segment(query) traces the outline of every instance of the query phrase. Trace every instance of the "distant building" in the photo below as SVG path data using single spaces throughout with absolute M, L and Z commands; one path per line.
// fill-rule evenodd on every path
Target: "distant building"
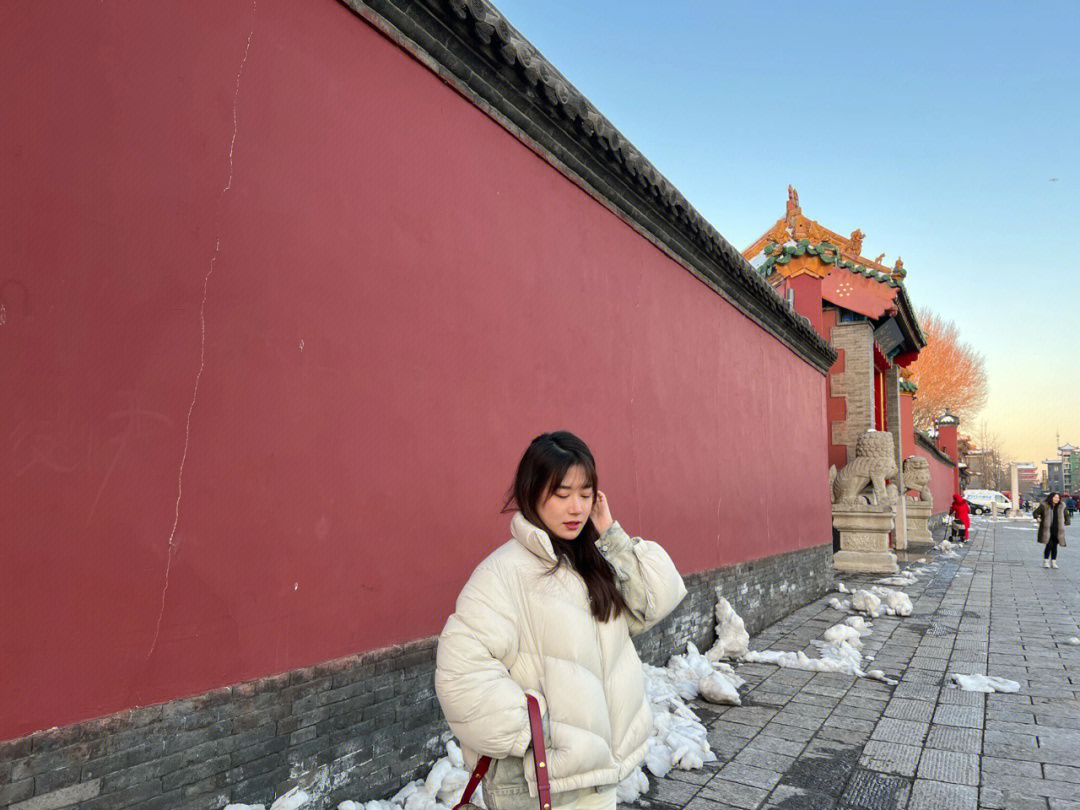
M 1044 460 L 1043 462 L 1047 468 L 1047 489 L 1052 492 L 1061 492 L 1064 490 L 1063 469 L 1063 462 L 1060 460 Z
M 1033 489 L 1037 488 L 1041 481 L 1041 476 L 1040 471 L 1034 463 L 1027 462 L 1017 463 L 1018 481 L 1018 490 L 1021 495 L 1025 495 Z
M 1071 493 L 1080 488 L 1080 448 L 1067 443 L 1058 448 L 1062 464 L 1062 490 Z

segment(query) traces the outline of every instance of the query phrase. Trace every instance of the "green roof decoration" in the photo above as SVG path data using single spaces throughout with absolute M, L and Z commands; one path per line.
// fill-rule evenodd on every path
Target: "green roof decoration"
M 915 393 L 919 387 L 913 380 L 901 379 L 899 382 L 899 390 L 903 392 Z
M 899 282 L 890 275 L 876 270 L 863 264 L 856 264 L 841 255 L 838 246 L 824 241 L 815 246 L 807 239 L 803 239 L 793 245 L 788 244 L 781 246 L 775 243 L 766 244 L 763 252 L 769 257 L 759 268 L 759 273 L 764 277 L 769 277 L 775 265 L 785 265 L 794 257 L 808 255 L 816 257 L 825 264 L 836 266 L 878 281 L 894 288 L 901 286 Z

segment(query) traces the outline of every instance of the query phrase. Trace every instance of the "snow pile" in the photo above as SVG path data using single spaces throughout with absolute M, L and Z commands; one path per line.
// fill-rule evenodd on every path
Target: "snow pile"
M 726 663 L 714 663 L 708 655 L 702 656 L 693 643 L 688 643 L 686 654 L 673 656 L 669 661 L 666 670 L 658 670 L 672 684 L 683 699 L 690 700 L 700 696 L 711 702 L 741 705 L 737 689 L 746 682 L 736 675 L 734 669 Z M 739 626 L 742 626 L 742 619 L 736 616 Z M 724 696 L 714 700 L 711 696 Z
M 633 803 L 642 795 L 648 792 L 650 785 L 649 781 L 643 770 L 639 767 L 630 774 L 616 786 L 616 798 L 618 803 Z
M 836 589 L 838 593 L 846 594 L 850 593 L 850 592 L 843 582 L 839 582 Z
M 309 802 L 311 797 L 305 791 L 298 789 L 294 789 L 276 800 L 271 806 L 271 810 L 296 810 Z M 224 810 L 265 810 L 265 805 L 261 804 L 229 804 L 225 806 Z
M 868 635 L 872 632 L 871 627 L 861 615 L 847 617 L 844 623 L 858 631 L 859 631 L 860 635 Z
M 716 620 L 716 633 L 717 639 L 714 645 L 706 654 L 709 661 L 719 661 L 724 658 L 739 658 L 748 650 L 749 636 L 743 620 L 734 610 L 728 601 L 720 595 L 720 589 L 716 588 L 717 602 L 715 610 Z
M 847 624 L 837 624 L 825 631 L 823 638 L 825 642 L 838 645 L 845 641 L 857 650 L 862 647 L 861 633 L 855 628 Z
M 915 572 L 910 568 L 905 570 L 898 575 L 888 577 L 876 580 L 877 583 L 887 585 L 908 586 L 916 584 L 918 578 Z
M 867 671 L 865 676 L 866 678 L 880 681 L 890 685 L 897 685 L 900 681 L 887 677 L 883 671 L 878 669 Z
M 908 595 L 904 592 L 876 586 L 872 586 L 871 590 L 874 595 L 879 596 L 885 607 L 886 612 L 890 615 L 910 616 L 913 610 L 913 605 Z
M 366 803 L 347 801 L 338 804 L 339 810 L 447 810 L 457 804 L 471 774 L 466 768 L 461 750 L 455 741 L 451 740 L 446 745 L 447 756 L 437 761 L 425 779 L 414 781 L 406 785 L 389 800 L 374 800 Z M 478 789 L 470 801 L 484 808 L 482 791 Z M 278 809 L 276 805 L 270 810 L 294 810 L 298 806 Z
M 1076 637 L 1072 637 L 1067 640 L 1067 644 L 1076 646 L 1080 646 L 1080 638 Z
M 820 641 L 814 642 L 821 652 L 821 657 L 811 658 L 802 651 L 791 652 L 769 651 L 749 651 L 743 660 L 749 663 L 769 663 L 785 668 L 799 669 L 804 671 L 840 673 L 858 677 L 868 677 L 861 667 L 862 658 L 861 653 L 847 641 L 836 643 Z
M 271 806 L 270 810 L 296 810 L 306 804 L 307 804 L 311 797 L 303 790 L 297 789 L 286 794 L 275 801 Z
M 834 597 L 829 600 L 829 606 L 839 611 L 847 611 L 851 609 L 851 600 L 845 600 L 842 601 Z
M 1018 692 L 1021 686 L 1018 682 L 1003 678 L 983 675 L 979 674 L 965 675 L 954 673 L 951 677 L 959 686 L 961 690 L 989 693 L 998 692 Z
M 644 664 L 646 694 L 654 716 L 653 736 L 648 739 L 645 766 L 653 775 L 662 778 L 672 769 L 692 770 L 701 768 L 704 763 L 717 760 L 707 741 L 707 730 L 685 702 L 700 696 L 710 701 L 740 704 L 737 688 L 745 683 L 728 664 L 712 662 L 690 643 L 685 654 L 672 657 L 665 669 Z M 630 804 L 649 789 L 649 780 L 640 766 L 617 786 L 617 801 Z
M 952 543 L 947 540 L 942 540 L 942 542 L 934 547 L 935 549 L 940 551 L 939 559 L 948 559 L 957 558 L 959 555 L 954 550 L 957 544 Z
M 858 612 L 864 613 L 872 617 L 877 615 L 881 604 L 879 597 L 867 590 L 859 589 L 854 592 L 851 601 L 851 608 Z

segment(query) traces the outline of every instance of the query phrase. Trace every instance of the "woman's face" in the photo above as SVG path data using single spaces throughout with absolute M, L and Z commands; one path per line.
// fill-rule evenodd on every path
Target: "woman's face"
M 1060 495 L 1055 493 L 1052 497 L 1051 502 L 1054 506 L 1055 505 L 1061 500 Z
M 589 518 L 595 496 L 593 488 L 588 484 L 584 469 L 576 465 L 570 469 L 564 478 L 545 499 L 537 505 L 537 513 L 545 525 L 557 536 L 565 540 L 574 540 L 579 536 Z

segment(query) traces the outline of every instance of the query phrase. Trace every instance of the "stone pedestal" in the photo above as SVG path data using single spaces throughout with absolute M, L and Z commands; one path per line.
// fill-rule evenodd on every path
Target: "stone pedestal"
M 897 558 L 889 549 L 889 534 L 895 527 L 895 512 L 891 506 L 867 506 L 847 507 L 833 506 L 833 526 L 839 531 L 841 550 L 834 555 L 834 568 L 839 571 L 856 573 L 860 572 L 890 574 L 898 572 Z
M 908 498 L 906 504 L 906 517 L 907 539 L 908 548 L 928 548 L 934 545 L 934 540 L 926 525 L 932 510 L 932 504 L 928 502 L 915 500 Z

